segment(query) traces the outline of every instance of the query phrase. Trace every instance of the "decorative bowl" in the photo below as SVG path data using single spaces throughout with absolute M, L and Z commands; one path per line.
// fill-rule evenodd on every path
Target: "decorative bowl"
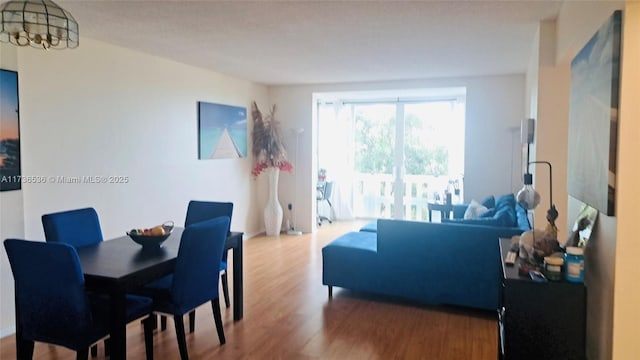
M 145 247 L 158 247 L 170 236 L 172 231 L 174 227 L 174 221 L 167 221 L 161 225 L 165 231 L 165 235 L 144 235 L 136 233 L 133 233 L 133 230 L 125 233 L 135 242 Z

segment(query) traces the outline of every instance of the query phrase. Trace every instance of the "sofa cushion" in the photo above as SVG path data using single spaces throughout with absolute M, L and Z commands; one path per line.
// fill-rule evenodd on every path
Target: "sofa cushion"
M 516 203 L 515 198 L 515 197 L 512 193 L 510 194 L 502 195 L 496 199 L 495 204 L 496 211 L 497 211 L 505 207 L 507 207 L 514 208 Z
M 495 215 L 496 211 L 496 209 L 495 208 L 491 208 L 479 214 L 478 218 L 491 218 Z
M 498 219 L 492 217 L 487 218 L 483 218 L 465 219 L 442 219 L 442 223 L 464 224 L 465 225 L 477 225 L 486 226 L 501 227 L 503 226 Z
M 354 249 L 370 252 L 377 252 L 377 234 L 372 232 L 368 232 L 351 232 L 344 234 L 331 242 L 324 247 L 322 251 L 337 251 L 335 252 L 348 251 Z
M 520 204 L 516 204 L 516 215 L 517 227 L 526 231 L 530 230 L 532 229 L 531 224 L 530 224 L 528 215 L 527 210 L 523 208 Z
M 517 223 L 515 208 L 513 207 L 503 207 L 499 209 L 497 208 L 496 212 L 492 219 L 497 220 L 499 226 L 508 227 L 516 227 Z
M 363 226 L 359 231 L 364 232 L 377 232 L 377 220 L 373 220 L 375 221 L 372 221 Z
M 496 203 L 495 200 L 495 198 L 492 194 L 481 201 L 481 204 L 487 208 L 490 209 L 495 207 Z

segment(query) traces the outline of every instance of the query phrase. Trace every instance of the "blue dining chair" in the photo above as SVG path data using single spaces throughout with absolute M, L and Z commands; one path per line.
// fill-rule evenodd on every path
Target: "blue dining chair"
M 192 311 L 197 307 L 207 302 L 211 303 L 216 327 L 220 343 L 225 345 L 225 339 L 219 301 L 219 265 L 221 261 L 230 221 L 228 217 L 220 217 L 197 223 L 186 227 L 182 234 L 175 267 L 174 273 L 144 286 L 141 294 L 152 297 L 154 302 L 153 308 L 156 313 L 173 316 L 180 355 L 183 360 L 188 359 L 183 318 L 184 314 Z M 216 281 L 210 281 L 215 276 Z
M 223 216 L 228 217 L 231 222 L 233 211 L 233 203 L 229 202 L 219 202 L 201 201 L 191 200 L 188 205 L 185 223 L 185 227 L 186 227 L 199 222 Z M 221 279 L 224 298 L 226 307 L 229 308 L 230 304 L 228 284 L 227 265 L 227 251 L 224 251 L 220 265 Z M 230 223 L 227 229 L 228 234 L 230 231 Z
M 185 227 L 203 221 L 223 216 L 228 217 L 231 222 L 233 210 L 233 203 L 229 202 L 223 202 L 201 201 L 191 200 L 188 205 L 186 216 Z M 227 258 L 228 256 L 227 251 L 224 251 L 220 265 L 220 275 L 225 305 L 228 309 L 230 307 L 229 288 L 228 289 Z M 195 331 L 195 310 L 189 313 L 189 329 L 191 333 Z M 161 317 L 161 330 L 166 329 L 166 318 Z M 230 224 L 226 232 L 230 233 Z
M 16 322 L 16 340 L 17 350 L 16 359 L 32 359 L 35 341 L 63 346 L 76 351 L 76 359 L 87 359 L 89 347 L 101 339 L 109 335 L 110 311 L 109 297 L 86 293 L 83 273 L 76 250 L 70 244 L 7 239 L 4 243 L 15 282 Z M 145 347 L 147 359 L 153 359 L 153 330 L 149 315 L 152 309 L 152 299 L 144 297 L 131 295 L 126 298 L 126 322 L 147 316 L 144 322 Z
M 41 217 L 46 241 L 49 242 L 62 242 L 71 245 L 76 248 L 90 245 L 104 241 L 98 215 L 94 208 L 82 208 L 46 214 Z M 91 348 L 91 353 L 93 357 L 97 356 L 97 345 Z M 109 346 L 107 341 L 105 341 L 105 354 L 109 355 Z
M 71 245 L 77 248 L 97 243 L 103 241 L 103 237 L 97 211 L 93 208 L 84 208 L 47 214 L 42 216 L 42 220 L 45 236 L 47 242 L 63 242 Z

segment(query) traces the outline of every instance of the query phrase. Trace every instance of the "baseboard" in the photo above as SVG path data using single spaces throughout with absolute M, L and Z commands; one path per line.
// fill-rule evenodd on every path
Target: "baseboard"
M 2 338 L 16 334 L 15 333 L 15 326 L 12 326 L 12 327 L 1 329 L 0 330 L 0 338 Z

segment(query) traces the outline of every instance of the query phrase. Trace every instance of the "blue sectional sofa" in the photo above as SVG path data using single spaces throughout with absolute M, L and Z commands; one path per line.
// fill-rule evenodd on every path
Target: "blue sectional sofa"
M 391 296 L 429 304 L 444 304 L 491 310 L 497 309 L 500 283 L 500 259 L 498 238 L 518 235 L 530 229 L 528 221 L 517 222 L 510 226 L 492 226 L 455 223 L 433 223 L 398 220 L 380 220 L 362 231 L 344 234 L 327 245 L 322 249 L 323 261 L 323 284 L 328 286 L 331 295 L 333 286 Z M 526 212 L 520 208 L 524 215 L 526 220 Z

